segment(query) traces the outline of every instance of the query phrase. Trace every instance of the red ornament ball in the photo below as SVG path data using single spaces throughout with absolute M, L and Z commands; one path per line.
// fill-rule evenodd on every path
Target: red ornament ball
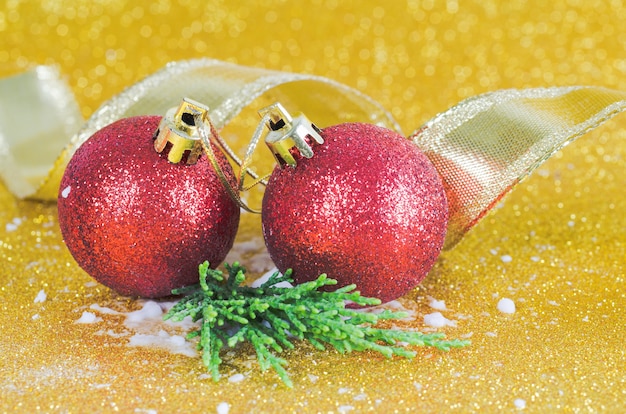
M 411 142 L 395 132 L 378 126 L 359 123 L 348 123 L 326 128 L 321 133 L 325 143 L 313 147 L 314 155 L 310 158 L 298 157 L 296 166 L 277 166 L 271 176 L 264 195 L 262 210 L 263 233 L 270 255 L 280 272 L 292 268 L 295 282 L 300 283 L 313 280 L 323 273 L 338 281 L 338 287 L 354 283 L 362 295 L 379 299 L 384 303 L 402 296 L 419 284 L 434 264 L 441 250 L 446 232 L 448 209 L 444 188 L 437 172 L 426 156 Z
M 58 200 L 59 223 L 66 245 L 80 266 L 96 280 L 123 295 L 156 298 L 170 295 L 173 289 L 198 283 L 198 265 L 207 259 L 213 267 L 219 265 L 232 247 L 239 221 L 240 209 L 229 195 L 204 155 L 193 165 L 171 163 L 153 148 L 153 137 L 160 124 L 161 116 L 139 116 L 120 120 L 98 131 L 77 150 L 67 167 L 60 186 Z M 227 159 L 216 149 L 216 156 L 228 179 L 235 183 L 235 177 Z

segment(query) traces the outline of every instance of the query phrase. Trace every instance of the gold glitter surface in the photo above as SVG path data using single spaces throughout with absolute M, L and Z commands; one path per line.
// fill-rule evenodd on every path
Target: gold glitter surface
M 61 239 L 55 205 L 16 200 L 0 183 L 0 409 L 4 412 L 417 412 L 581 412 L 623 412 L 626 408 L 626 359 L 623 342 L 626 332 L 622 317 L 626 304 L 626 196 L 626 119 L 622 115 L 563 150 L 520 185 L 454 249 L 444 254 L 423 284 L 398 302 L 415 314 L 400 326 L 425 330 L 423 315 L 437 311 L 428 305 L 431 298 L 446 301 L 442 313 L 457 325 L 440 328 L 451 337 L 470 337 L 471 347 L 444 353 L 421 348 L 415 360 L 388 360 L 371 353 L 343 355 L 302 346 L 285 354 L 296 387 L 287 390 L 273 372 L 259 373 L 250 347 L 226 355 L 222 381 L 216 384 L 206 377 L 199 359 L 148 346 L 131 347 L 132 341 L 160 331 L 171 340 L 184 329 L 173 325 L 136 326 L 129 323 L 127 313 L 146 304 L 120 297 L 96 283 L 75 264 Z M 57 64 L 75 93 L 84 116 L 88 116 L 105 100 L 172 60 L 211 57 L 240 64 L 326 76 L 365 92 L 390 110 L 407 133 L 461 99 L 495 89 L 563 85 L 600 85 L 626 91 L 625 29 L 626 8 L 618 2 L 598 1 L 391 1 L 227 2 L 156 1 L 152 2 L 8 1 L 0 8 L 0 77 L 18 73 L 37 64 Z M 245 214 L 239 244 L 261 237 L 258 217 Z M 512 315 L 497 310 L 501 298 L 512 298 L 517 308 Z M 258 256 L 242 249 L 244 258 L 257 259 L 258 273 L 266 266 Z

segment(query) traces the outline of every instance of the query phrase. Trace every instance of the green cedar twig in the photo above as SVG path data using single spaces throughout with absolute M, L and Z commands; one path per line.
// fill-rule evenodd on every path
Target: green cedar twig
M 180 321 L 189 316 L 194 321 L 203 320 L 200 329 L 189 334 L 188 338 L 199 336 L 198 348 L 202 353 L 203 362 L 215 381 L 219 381 L 220 351 L 224 346 L 233 347 L 240 342 L 249 341 L 255 349 L 261 370 L 273 368 L 288 387 L 293 386 L 285 367 L 288 361 L 277 356 L 284 348 L 293 349 L 292 339 L 307 340 L 317 349 L 324 350 L 325 344 L 330 345 L 342 353 L 369 350 L 378 352 L 390 359 L 394 355 L 412 359 L 416 354 L 404 345 L 433 347 L 444 351 L 468 345 L 470 341 L 458 340 L 445 340 L 442 333 L 425 334 L 418 332 L 374 328 L 379 320 L 406 318 L 406 313 L 386 311 L 376 314 L 345 308 L 346 300 L 360 306 L 380 305 L 380 299 L 361 297 L 354 284 L 328 292 L 319 290 L 324 286 L 335 285 L 336 281 L 322 274 L 316 280 L 291 287 L 277 287 L 282 282 L 293 283 L 290 269 L 284 275 L 277 272 L 258 288 L 241 285 L 245 280 L 245 269 L 237 262 L 225 266 L 228 273 L 227 279 L 220 270 L 210 269 L 207 261 L 199 266 L 200 280 L 199 285 L 174 290 L 175 295 L 187 294 L 163 318 Z

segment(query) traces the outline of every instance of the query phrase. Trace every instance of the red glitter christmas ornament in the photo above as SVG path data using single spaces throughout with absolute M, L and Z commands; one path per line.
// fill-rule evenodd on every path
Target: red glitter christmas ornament
M 80 266 L 96 280 L 123 295 L 156 298 L 170 295 L 173 289 L 197 283 L 199 264 L 207 259 L 214 267 L 221 263 L 232 246 L 239 223 L 240 209 L 231 197 L 202 151 L 194 116 L 207 116 L 208 108 L 189 100 L 184 100 L 180 107 L 172 110 L 165 116 L 141 116 L 119 120 L 97 132 L 78 149 L 69 163 L 60 186 L 58 201 L 59 222 L 66 245 Z M 234 184 L 235 177 L 226 157 L 216 149 L 215 156 L 227 180 Z
M 448 207 L 443 185 L 436 170 L 425 155 L 411 142 L 393 131 L 369 124 L 349 123 L 328 127 L 321 131 L 302 115 L 293 118 L 277 103 L 266 110 L 270 131 L 266 139 L 279 164 L 272 173 L 265 192 L 262 209 L 263 231 L 269 254 L 280 271 L 292 268 L 295 282 L 300 283 L 312 280 L 323 273 L 338 281 L 338 287 L 354 283 L 363 296 L 377 297 L 384 303 L 402 296 L 423 280 L 437 259 L 444 241 L 448 216 Z

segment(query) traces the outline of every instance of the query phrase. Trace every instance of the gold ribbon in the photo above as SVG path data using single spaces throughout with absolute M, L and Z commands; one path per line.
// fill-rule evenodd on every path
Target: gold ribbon
M 186 96 L 210 106 L 210 118 L 217 129 L 223 128 L 256 99 L 262 96 L 308 114 L 321 127 L 346 122 L 369 122 L 401 131 L 393 117 L 372 99 L 355 90 L 326 78 L 239 66 L 216 60 L 201 59 L 172 63 L 103 104 L 82 127 L 79 112 L 70 91 L 54 68 L 39 67 L 25 74 L 0 81 L 0 177 L 16 196 L 55 200 L 64 169 L 75 150 L 96 131 L 120 118 L 149 114 L 162 115 Z M 502 90 L 468 99 L 435 117 L 411 135 L 411 139 L 426 153 L 438 170 L 444 182 L 450 204 L 450 218 L 445 248 L 451 248 L 500 200 L 517 184 L 558 150 L 626 108 L 626 93 L 599 87 L 555 87 L 520 90 Z
M 432 119 L 412 135 L 413 141 L 426 153 L 437 169 L 445 184 L 450 206 L 450 216 L 444 249 L 451 248 L 496 204 L 517 184 L 557 151 L 626 108 L 626 93 L 599 87 L 555 87 L 519 90 L 503 90 L 478 96 L 464 101 Z

